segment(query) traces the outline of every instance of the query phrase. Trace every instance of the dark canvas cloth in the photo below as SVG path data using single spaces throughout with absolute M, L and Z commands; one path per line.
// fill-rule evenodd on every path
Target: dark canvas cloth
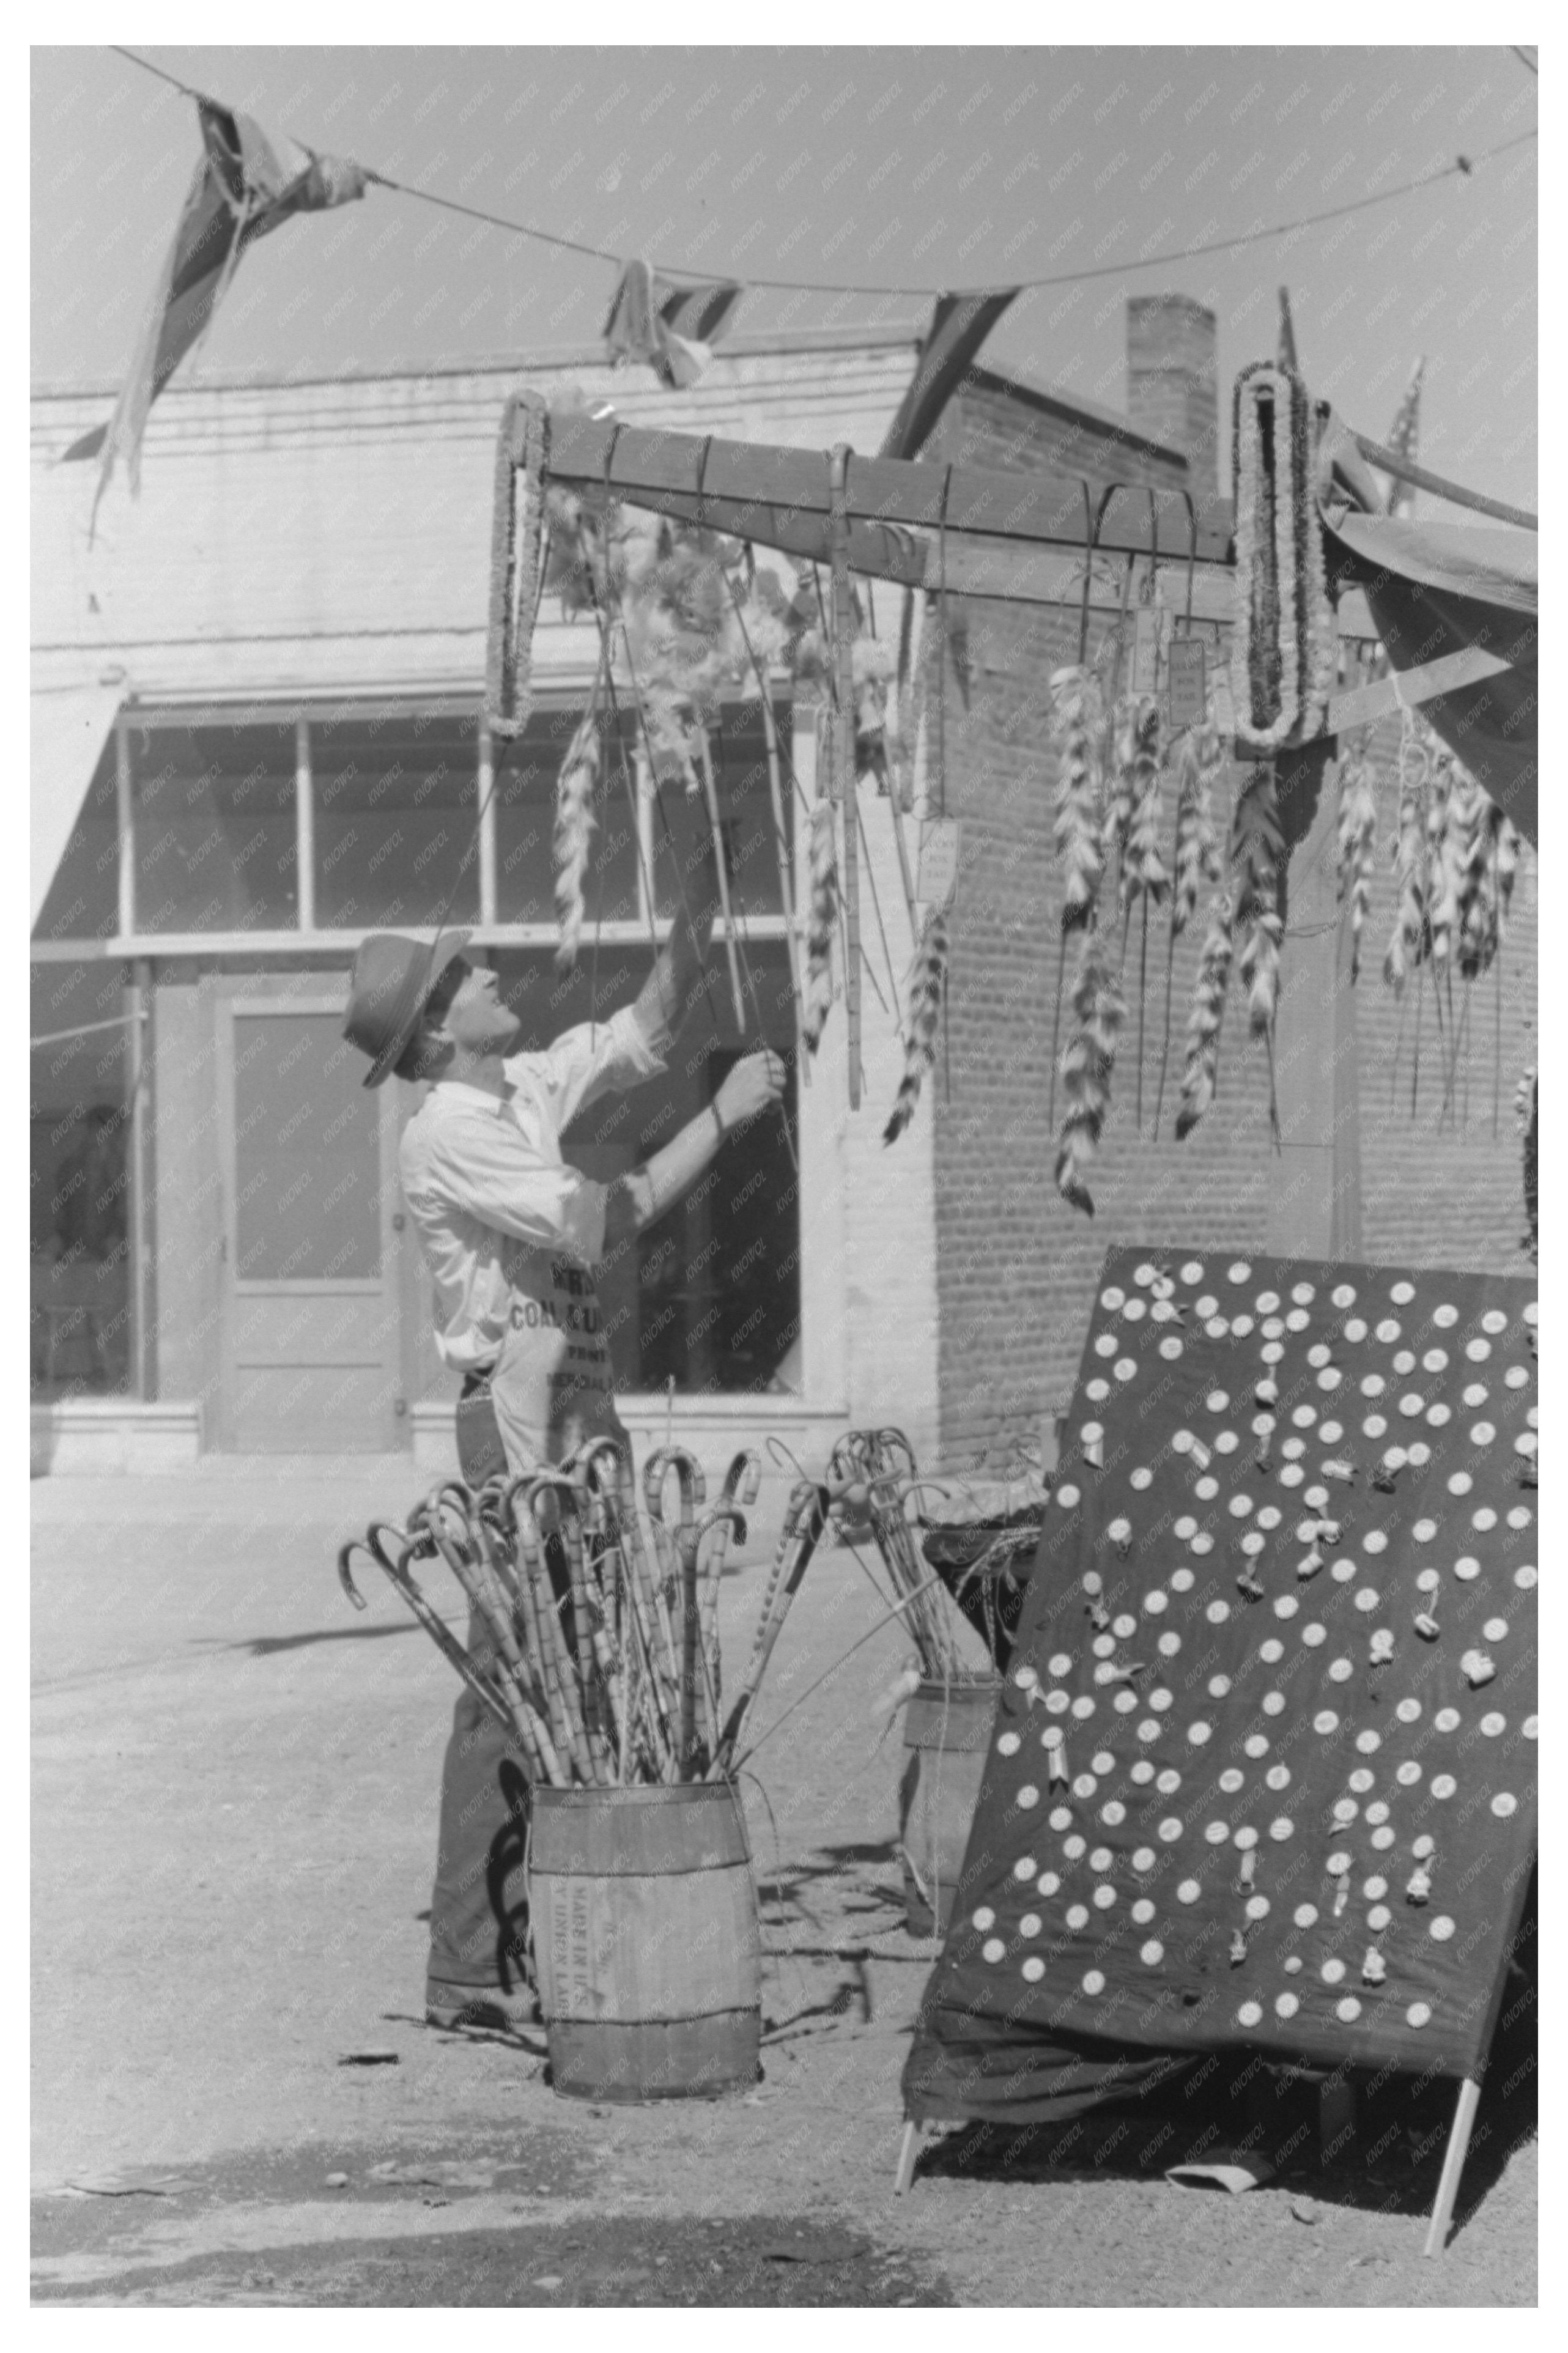
M 1319 452 L 1319 501 L 1329 573 L 1337 583 L 1361 586 L 1394 670 L 1415 670 L 1472 645 L 1500 656 L 1510 667 L 1419 706 L 1435 729 L 1532 844 L 1538 842 L 1538 535 L 1527 530 L 1481 522 L 1417 520 L 1383 513 L 1381 495 L 1351 438 L 1331 419 Z
M 1537 1746 L 1534 1283 L 1472 1274 L 1125 1250 L 1107 1255 L 1057 1478 L 995 1722 L 952 1929 L 931 1984 L 904 2084 L 913 2114 L 987 2115 L 1052 2093 L 1066 2052 L 1091 2036 L 1121 2051 L 1259 2049 L 1267 2056 L 1467 2074 L 1483 2057 L 1535 1847 Z

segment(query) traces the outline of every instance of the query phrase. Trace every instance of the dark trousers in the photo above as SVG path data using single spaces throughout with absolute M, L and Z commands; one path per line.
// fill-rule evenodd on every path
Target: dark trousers
M 530 1807 L 529 1785 L 520 1753 L 465 1685 L 459 1693 L 443 1767 L 436 1877 L 431 1901 L 427 1998 L 516 1991 L 529 1975 L 526 1949 L 528 1917 L 525 1867 Z M 458 1407 L 458 1448 L 464 1480 L 473 1487 L 507 1468 L 487 1386 L 470 1382 Z M 487 1668 L 493 1654 L 488 1630 L 477 1612 L 472 1612 L 468 1631 L 468 1645 L 478 1664 Z

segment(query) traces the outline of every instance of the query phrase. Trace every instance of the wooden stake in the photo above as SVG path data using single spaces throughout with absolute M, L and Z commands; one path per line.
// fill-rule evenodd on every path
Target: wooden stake
M 753 668 L 760 694 L 781 902 L 786 928 L 786 946 L 789 968 L 797 1039 L 796 1066 L 809 1087 L 810 1058 L 804 1044 L 804 1001 L 799 968 L 800 944 L 797 934 L 789 851 L 789 836 L 786 826 L 781 784 L 779 746 L 776 721 L 767 680 L 753 658 Z
M 830 459 L 830 499 L 832 521 L 832 612 L 836 707 L 833 757 L 829 773 L 832 797 L 843 800 L 847 814 L 843 830 L 842 873 L 847 945 L 844 982 L 848 1039 L 849 1101 L 852 1111 L 859 1107 L 861 1090 L 861 953 L 859 920 L 854 716 L 853 666 L 853 618 L 848 565 L 847 464 L 851 452 L 847 444 L 836 444 Z
M 700 760 L 710 824 L 712 842 L 732 990 L 732 999 L 738 1029 L 744 1038 L 746 1031 L 746 1018 L 718 802 L 706 726 L 699 722 L 698 732 Z
M 1457 2200 L 1457 2194 L 1479 2100 L 1480 2087 L 1478 2079 L 1467 2078 L 1461 2083 L 1433 2213 L 1423 2252 L 1425 2258 L 1442 2253 Z
M 907 2120 L 905 2125 L 894 2187 L 894 2196 L 902 2196 L 911 2188 L 916 2160 L 919 2126 L 914 2120 Z

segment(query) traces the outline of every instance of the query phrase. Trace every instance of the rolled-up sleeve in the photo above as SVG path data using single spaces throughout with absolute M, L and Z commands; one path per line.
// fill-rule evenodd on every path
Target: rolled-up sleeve
M 606 1092 L 627 1089 L 664 1071 L 667 1037 L 652 1038 L 645 1030 L 634 1006 L 619 1010 L 608 1022 L 579 1025 L 556 1039 L 544 1055 L 545 1079 L 558 1127 L 564 1129 L 579 1112 Z
M 543 1160 L 509 1119 L 481 1116 L 450 1122 L 429 1149 L 421 1176 L 426 1187 L 482 1224 L 537 1249 L 566 1248 L 583 1263 L 593 1264 L 603 1256 L 607 1187 L 572 1166 Z

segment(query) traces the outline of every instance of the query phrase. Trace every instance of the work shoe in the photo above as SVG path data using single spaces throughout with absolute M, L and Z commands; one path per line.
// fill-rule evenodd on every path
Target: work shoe
M 425 2008 L 426 2024 L 447 2031 L 454 2031 L 470 2026 L 510 2031 L 542 2022 L 542 2015 L 535 1989 L 525 1982 L 508 1992 L 497 1987 L 470 1987 L 428 1983 Z

